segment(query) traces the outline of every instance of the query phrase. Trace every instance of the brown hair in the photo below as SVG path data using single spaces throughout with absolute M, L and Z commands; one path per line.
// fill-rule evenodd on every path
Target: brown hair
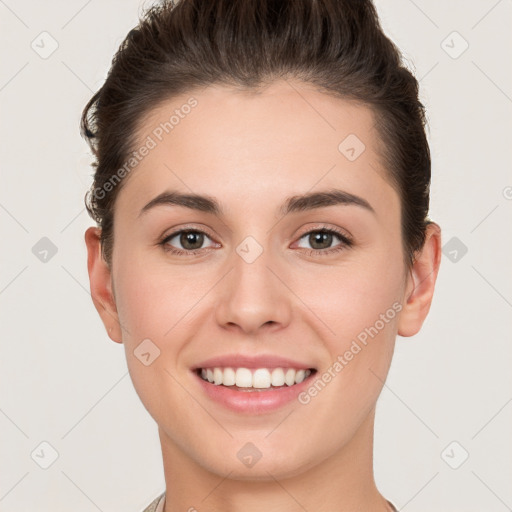
M 198 87 L 219 84 L 255 90 L 279 78 L 292 77 L 313 85 L 320 91 L 337 97 L 351 99 L 373 108 L 381 144 L 381 152 L 390 181 L 400 195 L 403 251 L 407 266 L 413 262 L 415 252 L 423 247 L 428 220 L 431 156 L 425 133 L 425 110 L 418 98 L 418 82 L 402 63 L 399 49 L 383 34 L 374 5 L 368 0 L 164 0 L 146 10 L 137 27 L 130 31 L 118 49 L 105 82 L 89 101 L 82 114 L 81 131 L 95 156 L 94 183 L 85 196 L 86 209 L 101 228 L 102 254 L 110 266 L 113 246 L 114 203 L 123 183 L 117 173 L 135 149 L 137 129 L 142 118 L 162 102 Z

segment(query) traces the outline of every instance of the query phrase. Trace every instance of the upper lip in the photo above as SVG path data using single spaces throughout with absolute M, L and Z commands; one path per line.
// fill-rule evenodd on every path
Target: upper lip
M 280 368 L 309 369 L 313 369 L 312 365 L 284 357 L 274 355 L 266 354 L 252 356 L 240 354 L 229 354 L 215 357 L 205 360 L 199 363 L 192 368 L 194 370 L 205 368 L 223 367 L 242 368 L 254 369 L 261 368 Z

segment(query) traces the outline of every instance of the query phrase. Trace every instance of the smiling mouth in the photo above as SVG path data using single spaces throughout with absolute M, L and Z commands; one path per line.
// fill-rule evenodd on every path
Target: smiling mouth
M 262 368 L 252 369 L 241 367 L 237 368 L 229 367 L 214 367 L 212 368 L 199 368 L 195 370 L 196 374 L 203 380 L 217 386 L 229 387 L 231 389 L 244 392 L 253 392 L 275 390 L 290 387 L 301 383 L 315 374 L 317 370 L 313 368 L 305 369 L 283 368 Z

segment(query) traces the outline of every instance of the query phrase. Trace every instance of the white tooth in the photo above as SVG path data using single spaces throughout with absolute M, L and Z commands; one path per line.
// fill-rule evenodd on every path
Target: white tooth
M 271 379 L 269 369 L 258 369 L 254 371 L 253 378 L 253 388 L 270 388 L 271 384 Z
M 216 367 L 213 371 L 214 384 L 217 385 L 219 385 L 223 383 L 223 372 L 221 368 Z
M 225 368 L 223 374 L 223 382 L 222 382 L 224 386 L 231 386 L 235 385 L 236 381 L 236 375 L 234 369 L 230 368 Z
M 241 387 L 252 387 L 252 375 L 251 370 L 250 370 L 246 368 L 238 368 L 236 371 L 236 386 Z
M 297 384 L 302 382 L 305 378 L 305 370 L 303 369 L 301 369 L 297 371 L 295 377 L 295 383 Z
M 271 378 L 271 382 L 272 386 L 280 386 L 284 385 L 285 381 L 285 377 L 284 372 L 282 368 L 276 368 L 272 371 Z
M 280 368 L 269 369 L 265 368 L 258 368 L 253 371 L 247 368 L 241 368 L 235 369 L 231 367 L 222 368 L 216 366 L 215 368 L 201 369 L 201 377 L 211 383 L 216 385 L 233 386 L 244 388 L 267 389 L 272 386 L 279 387 L 284 385 L 291 386 L 302 382 L 313 372 L 309 370 L 302 369 L 298 370 L 291 368 L 284 369 Z
M 285 383 L 289 386 L 290 386 L 294 385 L 295 381 L 295 376 L 296 372 L 295 369 L 290 368 L 286 370 L 285 377 Z

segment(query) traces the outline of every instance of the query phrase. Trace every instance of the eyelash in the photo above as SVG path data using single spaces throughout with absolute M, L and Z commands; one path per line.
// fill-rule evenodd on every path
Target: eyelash
M 306 249 L 302 248 L 308 256 L 319 256 L 330 255 L 349 248 L 353 246 L 353 241 L 345 234 L 333 228 L 318 228 L 309 231 L 301 235 L 299 240 L 313 233 L 323 233 L 332 234 L 338 237 L 341 243 L 340 244 L 329 249 Z M 169 252 L 175 255 L 193 256 L 203 252 L 204 248 L 192 250 L 183 250 L 172 247 L 170 249 L 167 245 L 170 240 L 184 232 L 205 234 L 208 238 L 212 238 L 206 232 L 199 229 L 186 228 L 174 232 L 168 235 L 158 243 L 166 252 Z

